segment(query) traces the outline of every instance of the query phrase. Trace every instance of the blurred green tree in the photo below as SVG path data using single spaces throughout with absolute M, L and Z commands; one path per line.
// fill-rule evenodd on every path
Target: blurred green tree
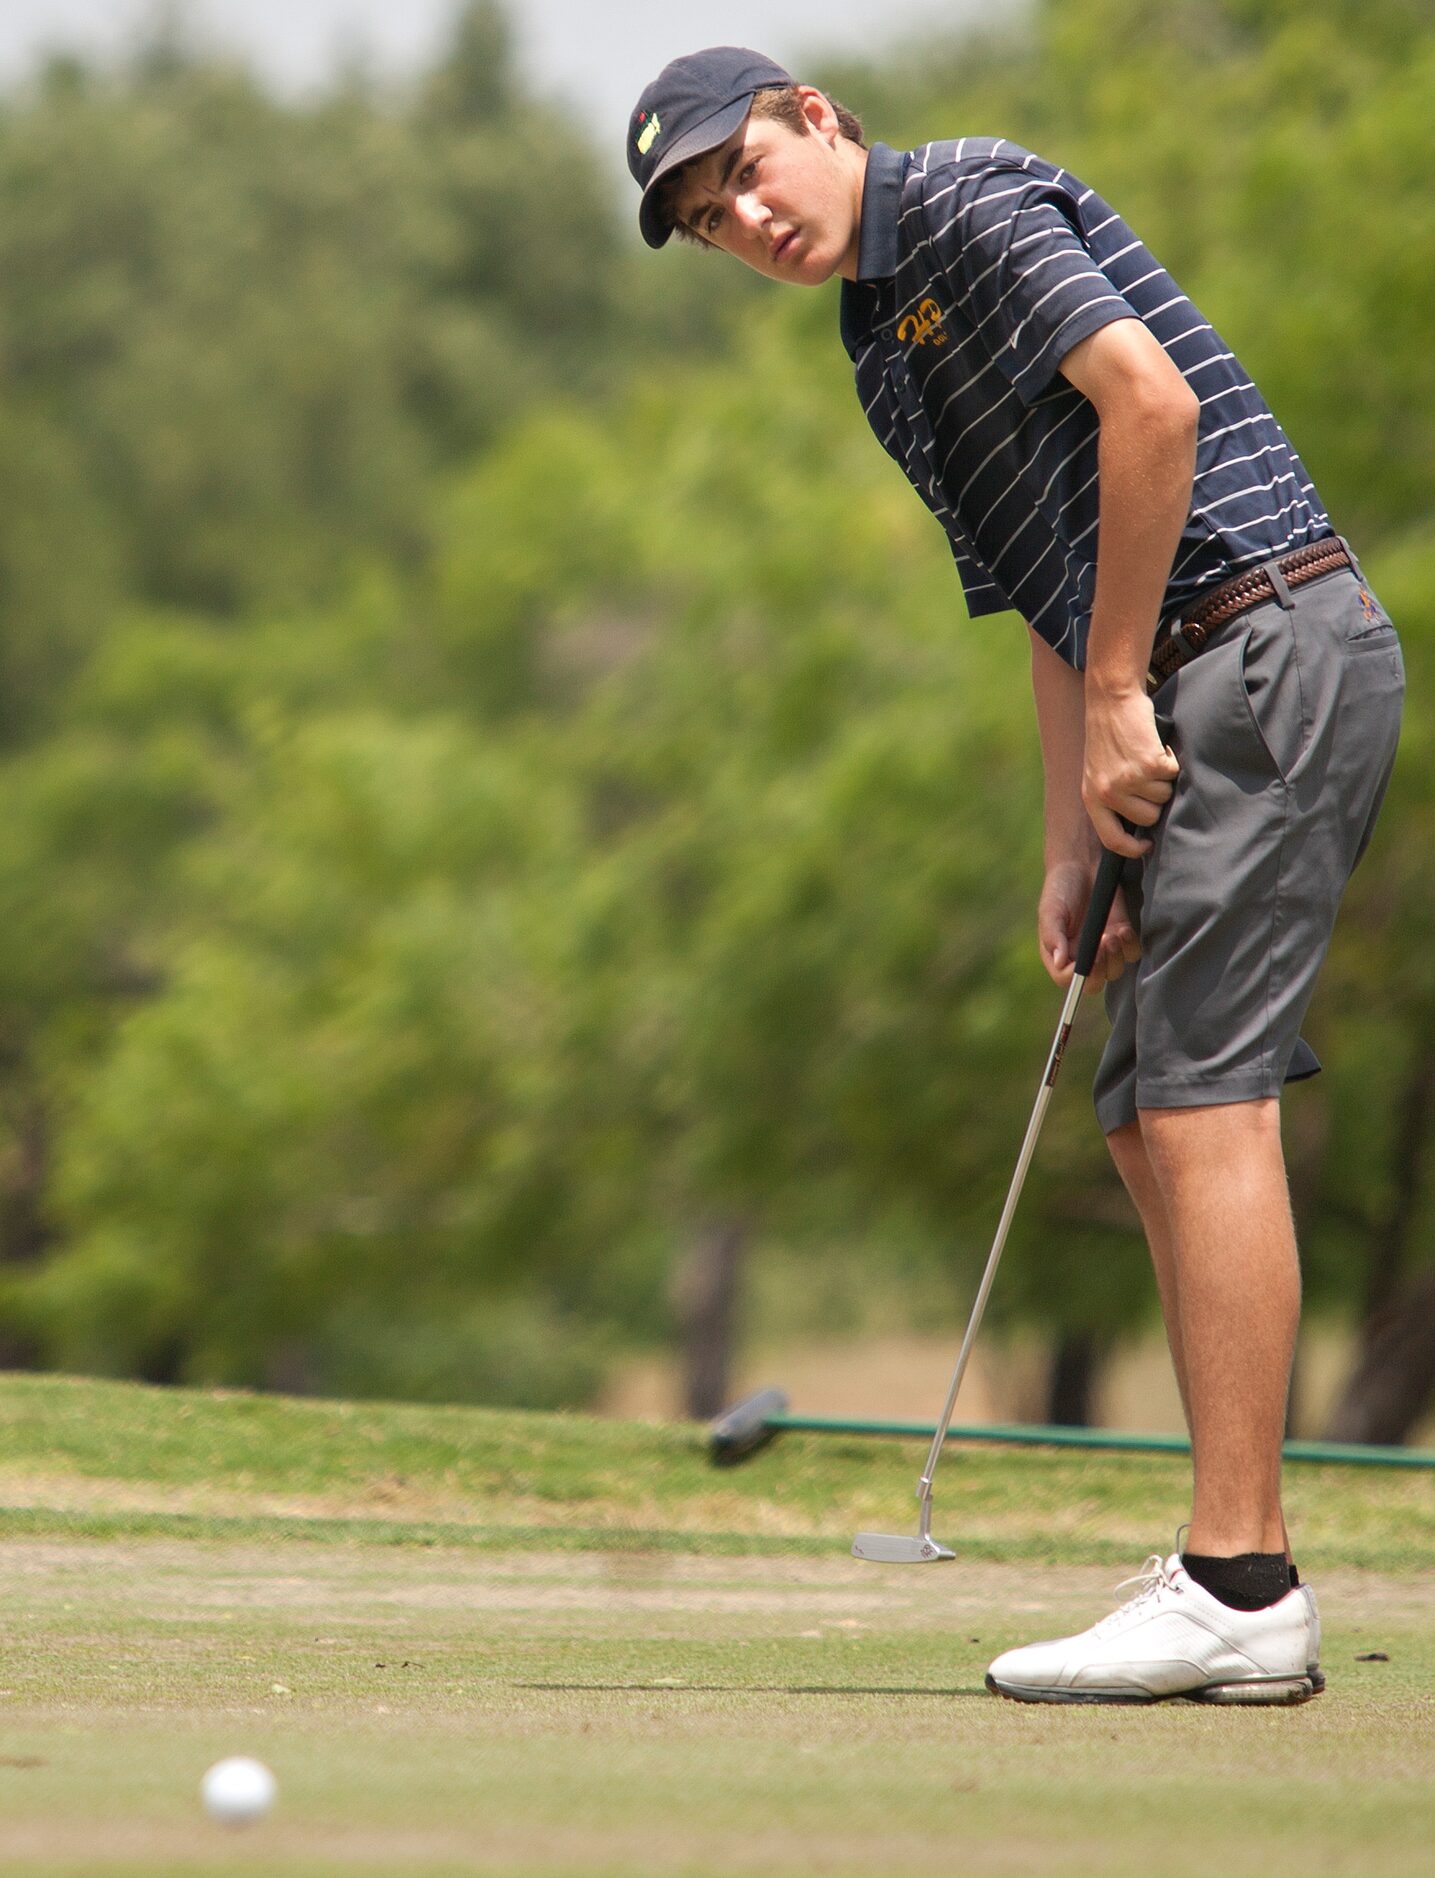
M 53 721 L 48 706 L 121 605 L 138 600 L 230 618 L 262 605 L 310 603 L 339 591 L 366 558 L 412 568 L 429 535 L 428 483 L 435 470 L 471 455 L 539 394 L 594 384 L 610 367 L 626 260 L 603 175 L 579 135 L 521 87 L 498 12 L 480 3 L 459 18 L 451 51 L 416 98 L 396 104 L 356 83 L 306 107 L 280 104 L 237 68 L 205 62 L 172 36 L 118 73 L 58 62 L 0 115 L 0 481 L 15 523 L 0 554 L 0 740 L 12 743 Z M 570 180 L 561 193 L 548 189 L 530 156 L 536 135 Z
M 961 1319 L 1056 1017 L 1030 933 L 1039 866 L 1037 757 L 1016 621 L 966 622 L 944 541 L 862 427 L 825 296 L 757 298 L 711 255 L 629 256 L 593 155 L 515 82 L 502 15 L 481 4 L 463 14 L 450 61 L 400 110 L 356 88 L 298 111 L 184 57 L 117 81 L 60 69 L 0 120 L 0 480 L 25 524 L 0 551 L 0 651 L 12 690 L 0 784 L 0 1326 L 13 1355 L 154 1376 L 553 1403 L 585 1400 L 619 1342 L 663 1335 L 691 1304 L 693 1248 L 749 1243 L 806 1275 L 814 1313 L 836 1308 L 845 1268 Z M 1365 1317 L 1362 1368 L 1340 1424 L 1401 1438 L 1421 1412 L 1422 1360 L 1396 1333 L 1429 1317 L 1432 992 L 1426 967 L 1431 549 L 1431 227 L 1418 158 L 1435 102 L 1435 30 L 1405 3 L 1051 0 L 1019 37 L 831 81 L 889 139 L 995 129 L 1068 161 L 1129 214 L 1266 385 L 1405 632 L 1412 678 L 1411 725 L 1382 835 L 1355 883 L 1312 1028 L 1330 1071 L 1288 1106 L 1313 1301 Z M 993 1312 L 1041 1328 L 1058 1352 L 1099 1348 L 1151 1310 L 1153 1288 L 1071 1062 L 1045 1134 Z M 563 156 L 563 190 L 531 172 L 539 132 Z

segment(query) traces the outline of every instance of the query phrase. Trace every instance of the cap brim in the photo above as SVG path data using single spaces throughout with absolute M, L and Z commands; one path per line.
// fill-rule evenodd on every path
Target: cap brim
M 742 124 L 752 108 L 752 92 L 729 103 L 686 133 L 664 154 L 646 185 L 639 210 L 640 229 L 647 244 L 656 250 L 666 244 L 672 232 L 672 224 L 659 214 L 655 193 L 661 181 L 677 167 L 722 145 Z

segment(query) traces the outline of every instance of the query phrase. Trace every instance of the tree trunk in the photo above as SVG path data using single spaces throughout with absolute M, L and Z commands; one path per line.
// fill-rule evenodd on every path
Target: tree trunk
M 679 1261 L 673 1275 L 670 1294 L 678 1329 L 683 1372 L 685 1413 L 694 1420 L 710 1420 L 727 1407 L 737 1318 L 742 1263 L 747 1239 L 747 1227 L 730 1219 L 706 1225 Z
M 7 1265 L 28 1265 L 38 1262 L 52 1242 L 53 1233 L 42 1216 L 50 1161 L 48 1117 L 37 1094 L 25 1093 L 15 1101 L 6 1117 L 11 1138 L 9 1152 L 0 1157 L 0 1261 Z
M 37 1092 L 24 1087 L 6 1104 L 9 1139 L 8 1151 L 0 1154 L 0 1265 L 8 1267 L 34 1265 L 45 1255 L 55 1236 L 44 1217 L 50 1159 L 50 1135 L 47 1113 Z M 40 1352 L 32 1339 L 8 1328 L 0 1330 L 0 1368 L 29 1369 L 37 1364 Z
M 1093 1331 L 1068 1331 L 1059 1336 L 1053 1347 L 1049 1366 L 1045 1404 L 1045 1421 L 1052 1426 L 1088 1427 L 1094 1420 L 1096 1386 L 1105 1356 L 1104 1341 Z
M 1427 1136 L 1435 1116 L 1435 1058 L 1421 1039 L 1398 1106 L 1393 1155 L 1394 1189 L 1388 1211 L 1371 1226 L 1367 1259 L 1364 1324 L 1354 1368 L 1327 1422 L 1326 1439 L 1397 1446 L 1405 1441 L 1435 1394 L 1435 1271 L 1403 1279 L 1424 1197 Z
M 1389 1308 L 1396 1294 L 1425 1187 L 1425 1150 L 1435 1098 L 1435 1057 L 1423 1046 L 1402 1092 L 1393 1157 L 1394 1189 L 1390 1210 L 1372 1232 L 1367 1265 L 1366 1318 L 1373 1321 Z
M 1326 1437 L 1333 1441 L 1402 1445 L 1435 1398 L 1435 1270 L 1407 1286 L 1388 1307 L 1364 1326 L 1361 1355 L 1326 1428 Z

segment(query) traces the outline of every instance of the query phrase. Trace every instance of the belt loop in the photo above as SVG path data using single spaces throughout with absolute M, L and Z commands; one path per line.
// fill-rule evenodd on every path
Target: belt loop
M 1278 560 L 1273 559 L 1264 565 L 1262 570 L 1269 579 L 1274 590 L 1274 596 L 1282 608 L 1288 612 L 1292 610 L 1294 603 L 1291 590 Z
M 1357 579 L 1362 586 L 1368 585 L 1357 557 L 1347 538 L 1338 535 L 1336 538 L 1345 550 L 1349 558 L 1352 570 L 1355 574 Z

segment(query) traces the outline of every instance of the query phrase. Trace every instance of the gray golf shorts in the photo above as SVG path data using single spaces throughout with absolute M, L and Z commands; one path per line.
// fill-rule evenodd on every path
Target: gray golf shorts
M 1153 833 L 1153 851 L 1126 869 L 1126 899 L 1141 938 L 1142 956 L 1105 994 L 1112 1029 L 1094 1081 L 1095 1106 L 1104 1132 L 1135 1121 L 1138 1109 L 1191 1107 L 1276 1097 L 1285 1081 L 1316 1073 L 1321 1066 L 1299 1033 L 1348 878 L 1370 838 L 1394 761 L 1404 687 L 1403 661 L 1394 628 L 1357 571 L 1344 567 L 1239 615 L 1153 694 L 1158 730 L 1181 762 L 1174 793 Z

